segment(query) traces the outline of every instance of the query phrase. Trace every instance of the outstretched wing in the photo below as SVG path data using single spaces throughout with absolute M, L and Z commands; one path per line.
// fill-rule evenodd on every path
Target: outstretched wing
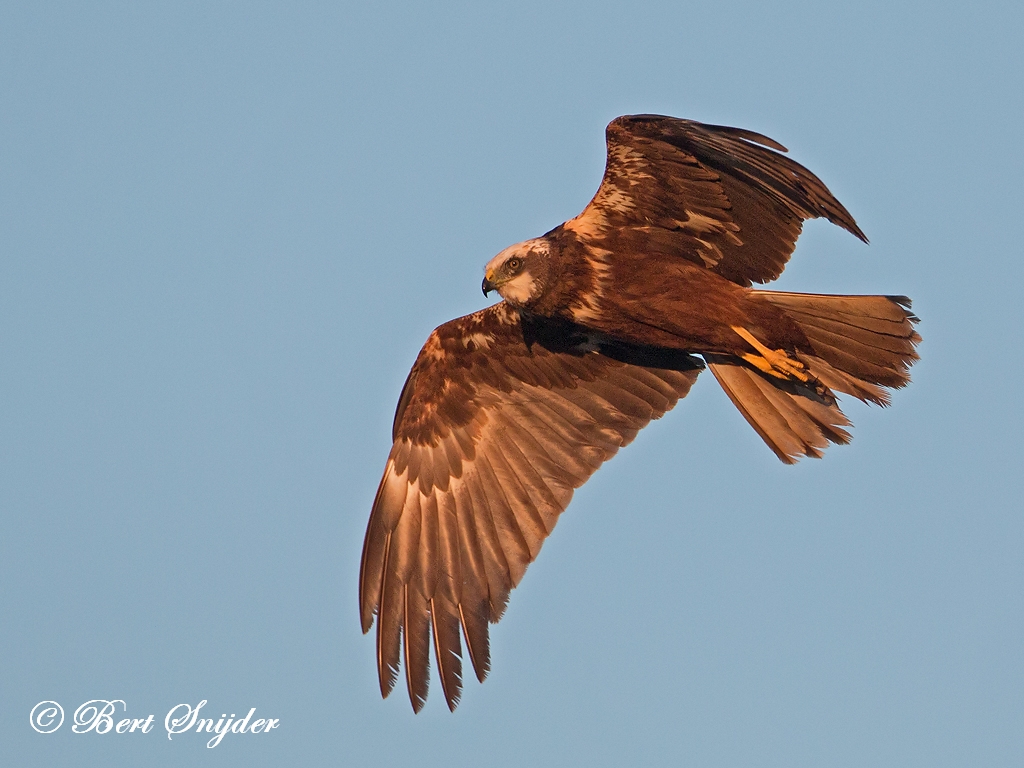
M 583 213 L 563 225 L 588 244 L 622 258 L 649 253 L 663 253 L 688 259 L 744 286 L 778 278 L 793 250 L 804 220 L 822 216 L 867 242 L 853 218 L 813 173 L 781 154 L 787 149 L 767 137 L 744 130 L 655 115 L 621 116 L 607 125 L 607 166 L 600 188 Z
M 377 660 L 382 694 L 387 697 L 395 684 L 402 655 L 413 709 L 419 711 L 427 697 L 431 636 L 447 704 L 454 710 L 461 695 L 461 631 L 478 678 L 482 681 L 489 670 L 488 622 L 498 622 L 508 599 L 578 486 L 653 419 L 661 416 L 689 391 L 703 364 L 684 353 L 595 341 L 577 326 L 522 316 L 503 302 L 441 326 L 431 334 L 413 366 L 399 402 L 393 432 L 394 443 L 374 503 L 365 539 L 360 576 L 360 608 L 363 631 L 368 631 L 377 615 Z

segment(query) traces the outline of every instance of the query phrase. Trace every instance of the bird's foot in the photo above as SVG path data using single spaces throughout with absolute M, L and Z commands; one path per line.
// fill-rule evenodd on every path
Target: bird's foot
M 770 376 L 787 381 L 795 381 L 808 387 L 824 402 L 830 405 L 836 403 L 835 396 L 830 389 L 814 376 L 803 362 L 795 359 L 782 350 L 772 350 L 760 342 L 747 330 L 739 326 L 732 326 L 733 330 L 755 349 L 756 353 L 744 353 L 739 356 L 752 366 Z
M 757 354 L 741 354 L 742 359 L 769 375 L 788 380 L 794 380 L 807 384 L 815 380 L 803 363 L 790 357 L 784 350 L 772 350 L 760 342 L 747 330 L 739 326 L 731 326 L 734 331 L 757 351 Z

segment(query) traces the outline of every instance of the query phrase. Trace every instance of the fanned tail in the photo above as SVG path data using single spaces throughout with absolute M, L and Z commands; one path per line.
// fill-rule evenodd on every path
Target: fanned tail
M 919 319 L 910 312 L 911 301 L 906 296 L 846 296 L 757 291 L 757 295 L 785 312 L 803 331 L 815 353 L 794 355 L 826 388 L 885 406 L 890 402 L 889 388 L 901 388 L 910 382 L 909 367 L 919 358 L 914 348 L 921 338 L 913 327 Z M 705 355 L 713 374 L 741 413 L 782 461 L 791 464 L 803 456 L 820 458 L 829 443 L 846 444 L 851 436 L 842 428 L 851 424 L 835 402 L 810 386 L 766 376 L 735 356 Z

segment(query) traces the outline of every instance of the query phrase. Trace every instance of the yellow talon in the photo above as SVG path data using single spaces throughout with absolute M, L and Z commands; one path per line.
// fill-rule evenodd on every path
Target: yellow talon
M 758 355 L 744 354 L 740 357 L 762 371 L 777 378 L 788 379 L 792 378 L 804 383 L 813 382 L 814 378 L 809 374 L 804 364 L 789 357 L 784 350 L 771 350 L 755 338 L 749 331 L 739 326 L 730 326 L 734 331 L 757 351 Z

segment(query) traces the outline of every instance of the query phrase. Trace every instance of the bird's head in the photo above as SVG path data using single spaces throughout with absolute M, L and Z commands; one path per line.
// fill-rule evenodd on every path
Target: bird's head
M 486 265 L 482 288 L 485 296 L 493 289 L 513 306 L 520 307 L 527 306 L 540 297 L 544 290 L 545 281 L 548 273 L 549 245 L 543 238 L 537 238 L 513 245 L 503 250 Z

